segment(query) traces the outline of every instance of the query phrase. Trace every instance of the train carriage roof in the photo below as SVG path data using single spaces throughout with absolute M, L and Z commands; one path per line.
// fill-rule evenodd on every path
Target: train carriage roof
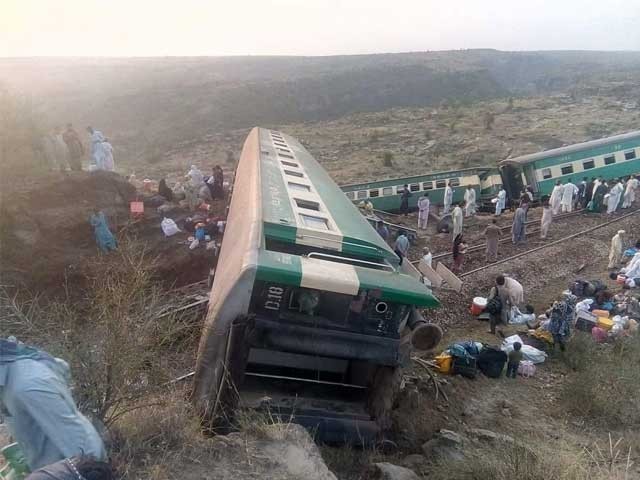
M 406 177 L 398 177 L 381 180 L 370 181 L 372 182 L 346 184 L 339 186 L 343 191 L 364 190 L 372 188 L 377 188 L 387 186 L 393 186 L 414 183 L 418 183 L 422 181 L 446 179 L 457 177 L 462 177 L 476 174 L 481 175 L 493 170 L 497 170 L 497 167 L 484 166 L 447 171 L 441 171 Z
M 398 258 L 390 247 L 377 233 L 313 157 L 295 138 L 268 129 L 259 129 L 260 143 L 260 170 L 262 189 L 262 211 L 265 237 L 287 243 L 320 247 L 334 251 L 388 261 L 397 264 Z
M 506 159 L 501 161 L 498 165 L 524 165 L 538 161 L 570 154 L 626 141 L 640 138 L 640 131 L 633 131 L 627 133 L 580 143 L 544 151 Z

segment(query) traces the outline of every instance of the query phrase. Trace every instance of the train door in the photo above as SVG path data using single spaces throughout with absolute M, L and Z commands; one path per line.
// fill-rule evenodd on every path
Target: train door
M 524 167 L 523 172 L 524 179 L 526 183 L 525 187 L 526 186 L 530 186 L 535 194 L 538 195 L 538 185 L 536 177 L 536 172 L 533 164 L 529 164 Z
M 522 191 L 524 190 L 524 186 L 520 169 L 513 165 L 504 165 L 501 169 L 501 175 L 504 187 L 507 194 L 507 206 L 512 201 L 518 200 Z

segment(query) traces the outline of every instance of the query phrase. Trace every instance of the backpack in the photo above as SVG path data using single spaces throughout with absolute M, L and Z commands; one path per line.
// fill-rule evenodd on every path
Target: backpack
M 502 302 L 498 296 L 495 296 L 488 301 L 486 306 L 485 311 L 492 315 L 497 315 L 501 313 L 502 309 Z
M 486 376 L 492 378 L 499 378 L 501 375 L 508 358 L 507 354 L 498 347 L 490 346 L 486 346 L 478 355 L 477 362 L 478 369 Z

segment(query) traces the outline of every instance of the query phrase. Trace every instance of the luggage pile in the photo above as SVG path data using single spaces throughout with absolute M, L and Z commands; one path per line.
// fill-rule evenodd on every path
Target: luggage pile
M 436 363 L 439 373 L 446 374 L 460 375 L 470 379 L 475 379 L 479 371 L 489 378 L 499 378 L 504 370 L 507 360 L 507 354 L 498 347 L 471 341 L 453 343 L 443 352 L 435 358 Z

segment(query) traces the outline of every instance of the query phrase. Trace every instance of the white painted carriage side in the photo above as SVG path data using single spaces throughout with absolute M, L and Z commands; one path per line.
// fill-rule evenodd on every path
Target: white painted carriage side
M 333 262 L 329 262 L 315 258 L 301 257 L 301 270 L 302 272 L 301 287 L 351 295 L 357 295 L 359 290 L 360 283 L 355 268 L 351 265 Z
M 278 163 L 287 191 L 291 208 L 295 216 L 297 233 L 296 244 L 314 246 L 342 252 L 342 245 L 343 235 L 333 217 L 315 188 L 304 167 L 284 138 L 276 140 L 269 134 L 272 145 L 276 152 L 282 152 L 294 158 L 292 159 L 276 155 Z M 289 187 L 291 182 L 310 186 L 310 191 L 303 191 Z M 327 228 L 316 228 L 305 223 L 305 219 L 317 223 L 326 222 Z M 299 205 L 304 202 L 311 202 L 317 205 L 318 209 L 309 209 Z M 275 143 L 286 144 L 286 148 L 280 146 Z M 298 166 L 287 165 L 294 163 Z M 295 201 L 300 199 L 302 202 Z

